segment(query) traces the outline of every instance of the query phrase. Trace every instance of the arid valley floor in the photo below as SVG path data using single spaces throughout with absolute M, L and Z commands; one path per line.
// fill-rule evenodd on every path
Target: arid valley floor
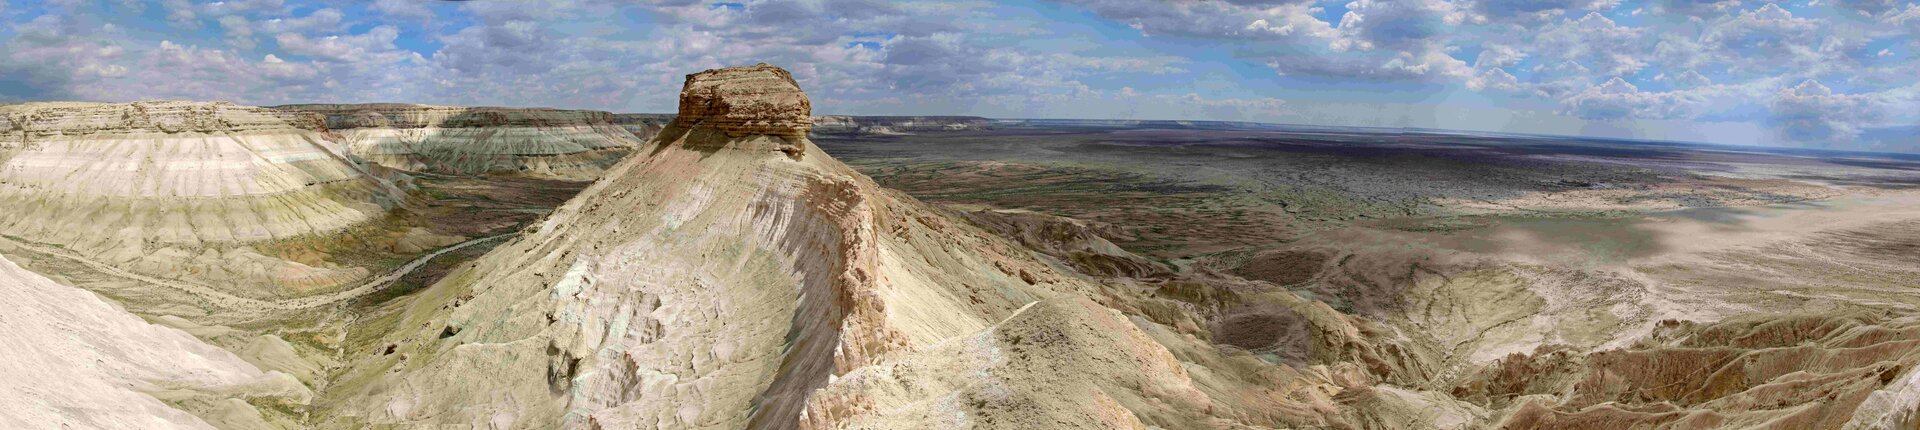
M 1920 414 L 1920 156 L 1533 136 L 1209 122 L 985 119 L 966 117 L 819 117 L 787 71 L 762 64 L 689 75 L 678 115 L 388 104 L 251 107 L 209 102 L 37 103 L 0 107 L 0 329 L 0 427 L 293 429 L 400 428 L 1102 428 L 1335 429 L 1916 428 Z

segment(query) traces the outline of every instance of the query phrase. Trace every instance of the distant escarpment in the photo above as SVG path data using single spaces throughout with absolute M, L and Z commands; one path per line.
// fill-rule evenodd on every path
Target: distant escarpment
M 993 120 L 979 117 L 957 116 L 818 116 L 813 119 L 813 133 L 817 135 L 875 135 L 906 134 L 930 132 L 985 130 L 991 127 Z
M 404 198 L 402 192 L 350 159 L 320 128 L 319 117 L 215 102 L 138 102 L 114 104 L 84 103 L 36 103 L 0 106 L 0 207 L 6 208 L 0 223 L 0 236 L 58 248 L 121 267 L 154 267 L 169 273 L 195 272 L 236 284 L 316 285 L 364 277 L 364 270 L 311 267 L 262 255 L 244 244 L 334 233 L 382 217 Z
M 593 180 L 641 143 L 608 112 L 535 108 L 456 107 L 403 104 L 358 104 L 336 105 L 314 104 L 280 106 L 273 108 L 288 112 L 316 113 L 323 116 L 325 128 L 341 135 L 354 155 L 386 166 L 404 170 L 456 175 L 510 174 L 543 178 Z
M 994 120 L 978 117 L 958 116 L 812 116 L 809 135 L 842 137 L 855 136 L 878 136 L 986 130 L 991 128 Z M 628 113 L 614 115 L 615 122 L 642 140 L 651 139 L 675 118 L 674 114 L 658 114 Z
M 613 122 L 631 133 L 637 138 L 643 141 L 650 140 L 662 130 L 666 125 L 672 121 L 675 115 L 671 114 L 623 113 L 613 115 Z

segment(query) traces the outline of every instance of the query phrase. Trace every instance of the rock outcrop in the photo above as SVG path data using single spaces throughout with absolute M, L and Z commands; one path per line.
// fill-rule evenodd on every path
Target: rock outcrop
M 404 199 L 403 193 L 355 162 L 324 132 L 317 116 L 220 103 L 190 102 L 138 102 L 114 104 L 78 103 L 36 103 L 0 106 L 0 207 L 8 208 L 0 221 L 0 235 L 58 247 L 122 267 L 154 266 L 161 272 L 218 272 L 221 282 L 284 284 L 330 283 L 364 276 L 363 270 L 317 268 L 274 259 L 244 248 L 244 244 L 328 234 L 376 220 Z
M 804 136 L 811 128 L 811 103 L 788 71 L 762 63 L 748 67 L 710 70 L 688 76 L 680 100 L 679 112 L 675 120 L 680 126 L 691 129 L 705 128 L 721 131 L 731 137 L 754 135 L 785 136 Z
M 897 192 L 887 191 L 808 142 L 808 100 L 783 69 L 761 65 L 690 74 L 681 104 L 685 111 L 640 151 L 529 232 L 374 319 L 393 328 L 348 352 L 354 363 L 322 396 L 328 426 L 490 426 L 498 428 L 942 428 L 974 423 L 993 427 L 1090 428 L 1155 425 L 1170 428 L 1326 423 L 1336 418 L 1308 404 L 1328 397 L 1266 388 L 1277 383 L 1333 385 L 1326 377 L 1286 377 L 1247 355 L 1227 356 L 1200 340 L 1095 303 L 1101 287 L 1026 248 Z M 1222 371 L 1194 372 L 1197 360 Z
M 293 105 L 273 107 L 281 111 L 323 114 L 326 128 L 341 135 L 354 155 L 396 169 L 457 175 L 510 174 L 547 178 L 593 180 L 642 142 L 615 121 L 615 117 L 607 112 L 534 108 L 457 107 L 399 104 L 361 104 L 353 105 Z

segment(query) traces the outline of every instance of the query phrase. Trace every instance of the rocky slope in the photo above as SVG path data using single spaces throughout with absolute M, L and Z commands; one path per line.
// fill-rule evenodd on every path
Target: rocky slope
M 254 404 L 305 404 L 312 394 L 290 374 L 263 371 L 232 353 L 207 344 L 180 330 L 150 324 L 89 292 L 59 284 L 17 266 L 5 258 L 0 260 L 0 310 L 0 377 L 0 422 L 17 429 L 123 428 L 158 429 L 264 429 L 293 424 L 263 416 Z
M 214 282 L 299 288 L 345 281 L 365 275 L 364 270 L 309 266 L 264 255 L 246 244 L 302 238 L 337 232 L 378 219 L 404 198 L 402 192 L 354 161 L 321 128 L 318 117 L 214 102 L 140 102 L 119 104 L 39 103 L 0 106 L 0 202 L 9 216 L 0 217 L 0 236 L 56 247 L 108 264 L 169 274 L 197 273 Z
M 362 104 L 354 105 L 293 105 L 273 107 L 277 110 L 323 114 L 326 128 L 342 136 L 353 154 L 382 165 L 403 170 L 465 175 L 488 174 L 512 174 L 536 177 L 584 180 L 594 179 L 641 143 L 607 112 L 532 108 L 456 107 L 405 104 Z
M 1332 401 L 1324 394 L 1274 392 L 1268 384 L 1335 387 L 1331 372 L 1310 376 L 1264 364 L 1247 354 L 1228 355 L 1178 330 L 1095 303 L 1105 289 L 1031 251 L 901 194 L 884 190 L 807 141 L 809 101 L 784 70 L 761 64 L 689 75 L 679 115 L 658 137 L 534 230 L 371 320 L 349 355 L 357 362 L 332 385 L 319 405 L 331 418 L 322 427 L 357 427 L 365 425 L 624 428 L 943 428 L 971 422 L 986 427 L 1097 428 L 1158 426 L 1180 428 L 1322 423 L 1340 419 L 1312 403 Z M 1294 300 L 1305 312 L 1338 320 L 1330 311 Z

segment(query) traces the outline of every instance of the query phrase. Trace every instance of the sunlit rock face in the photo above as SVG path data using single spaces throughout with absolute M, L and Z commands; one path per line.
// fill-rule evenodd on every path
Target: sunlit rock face
M 547 178 L 593 180 L 642 142 L 615 122 L 614 116 L 608 112 L 533 108 L 457 107 L 404 104 L 356 104 L 352 105 L 292 105 L 275 107 L 283 111 L 321 114 L 327 129 L 341 136 L 354 155 L 382 165 L 403 170 L 460 175 L 507 174 Z
M 722 131 L 733 137 L 752 135 L 804 136 L 812 125 L 810 102 L 788 71 L 762 63 L 754 66 L 717 69 L 689 75 L 682 93 L 677 121 L 685 127 L 705 127 Z
M 403 197 L 397 189 L 373 176 L 321 130 L 319 117 L 223 103 L 191 102 L 140 102 L 118 104 L 40 103 L 0 106 L 0 204 L 8 215 L 0 218 L 0 235 L 62 247 L 117 263 L 130 263 L 174 248 L 189 258 L 204 248 L 316 235 L 339 231 L 383 216 Z M 321 273 L 292 273 L 295 268 L 257 267 L 258 276 L 333 276 Z

